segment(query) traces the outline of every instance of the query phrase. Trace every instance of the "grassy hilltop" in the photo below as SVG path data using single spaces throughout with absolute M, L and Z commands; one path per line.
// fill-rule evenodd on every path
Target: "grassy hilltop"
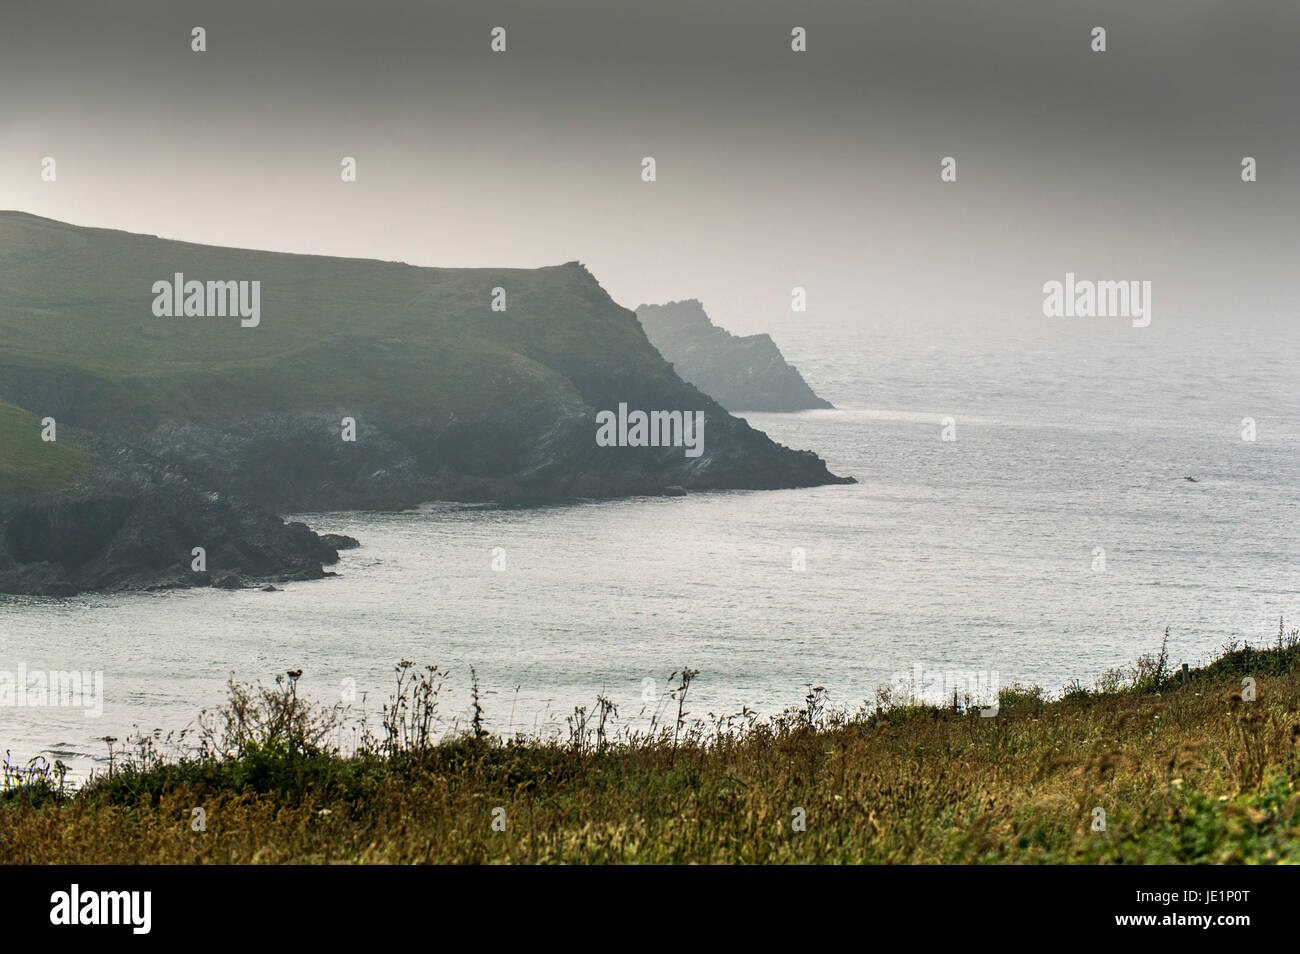
M 265 689 L 233 684 L 230 702 L 209 723 L 203 752 L 164 762 L 150 738 L 118 745 L 114 771 L 73 794 L 60 793 L 57 773 L 37 771 L 0 798 L 0 863 L 167 863 L 1300 863 L 1300 633 L 1293 631 L 1268 649 L 1233 648 L 1183 681 L 1160 656 L 1103 679 L 1095 691 L 1075 687 L 1052 701 L 1033 689 L 1003 689 L 998 713 L 881 701 L 854 713 L 828 713 L 818 690 L 810 690 L 804 704 L 764 723 L 744 714 L 701 721 L 690 716 L 689 673 L 661 700 L 658 720 L 648 731 L 628 732 L 604 703 L 574 712 L 567 741 L 495 738 L 476 718 L 458 736 L 436 739 L 438 673 L 399 666 L 401 682 L 379 724 L 361 734 L 363 753 L 344 757 L 333 748 L 341 714 L 298 698 L 292 678 Z M 195 805 L 206 810 L 206 832 L 190 827 Z M 1245 676 L 1255 680 L 1255 699 L 1242 691 Z M 793 825 L 800 808 L 806 829 Z
M 3 365 L 70 381 L 78 393 L 69 410 L 78 424 L 104 420 L 222 419 L 224 415 L 348 406 L 422 412 L 431 405 L 458 415 L 533 401 L 553 387 L 572 399 L 623 376 L 636 388 L 665 387 L 702 405 L 701 397 L 683 388 L 644 337 L 633 315 L 613 303 L 583 266 L 576 263 L 539 269 L 422 269 L 399 263 L 211 247 L 106 229 L 81 228 L 17 212 L 0 212 L 0 333 L 5 343 Z M 262 294 L 260 327 L 242 329 L 237 318 L 157 318 L 151 313 L 152 284 L 178 272 L 193 280 L 260 280 Z M 507 290 L 507 311 L 490 310 L 491 290 L 499 285 Z M 589 381 L 565 376 L 565 366 L 585 368 Z

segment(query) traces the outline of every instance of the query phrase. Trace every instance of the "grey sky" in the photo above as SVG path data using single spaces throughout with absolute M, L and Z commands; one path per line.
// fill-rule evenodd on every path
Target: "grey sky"
M 1300 80 L 1300 4 L 1158 0 L 1071 4 L 1024 0 L 895 0 L 854 3 L 683 2 L 289 3 L 39 3 L 4 12 L 0 37 L 0 205 L 71 221 L 219 244 L 405 260 L 416 264 L 533 266 L 580 258 L 623 305 L 698 296 L 720 323 L 749 331 L 789 312 L 790 287 L 807 286 L 810 309 L 825 317 L 867 321 L 872 314 L 950 314 L 969 321 L 1037 311 L 1043 283 L 1072 270 L 1086 277 L 1153 280 L 1158 321 L 1241 313 L 1271 321 L 1293 320 L 1295 298 L 1282 279 L 1296 268 L 1299 141 L 1294 96 Z M 808 28 L 808 53 L 790 52 L 790 27 Z M 1240 159 L 1258 158 L 1260 182 L 1241 183 Z M 208 53 L 190 52 L 190 27 L 208 29 Z M 339 159 L 357 157 L 358 182 L 340 182 Z M 1109 52 L 1091 53 L 1089 31 L 1107 27 Z M 508 52 L 489 52 L 489 30 L 507 28 Z M 958 182 L 940 183 L 939 160 L 957 158 Z M 58 182 L 40 182 L 40 159 L 57 158 Z M 658 182 L 639 180 L 644 155 L 658 160 Z

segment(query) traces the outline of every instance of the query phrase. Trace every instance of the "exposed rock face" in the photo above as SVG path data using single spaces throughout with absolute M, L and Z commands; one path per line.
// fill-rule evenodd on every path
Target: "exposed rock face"
M 337 562 L 338 550 L 358 545 L 356 540 L 340 535 L 319 536 L 302 523 L 285 521 L 261 509 L 197 490 L 180 475 L 134 459 L 127 468 L 119 461 L 116 474 L 101 467 L 73 488 L 50 493 L 0 495 L 0 593 L 66 596 L 85 590 L 112 590 L 206 585 L 235 588 L 271 581 L 316 579 L 326 575 L 323 566 Z M 206 566 L 198 573 L 192 568 L 195 547 L 203 547 Z
M 832 475 L 816 455 L 784 448 L 717 408 L 705 414 L 703 454 L 691 459 L 678 447 L 597 447 L 593 416 L 583 412 L 546 420 L 412 421 L 377 414 L 357 419 L 358 440 L 340 442 L 338 416 L 321 413 L 275 414 L 223 425 L 169 424 L 137 436 L 138 446 L 193 483 L 278 512 L 347 509 L 404 509 L 429 500 L 491 501 L 515 504 L 539 503 L 563 499 L 678 494 L 688 489 L 773 489 L 849 481 Z
M 649 339 L 683 379 L 711 396 L 728 411 L 773 411 L 777 412 L 832 408 L 831 404 L 816 395 L 793 366 L 789 365 L 769 335 L 736 336 L 712 324 L 699 300 L 690 299 L 659 305 L 643 304 L 637 308 L 637 315 Z

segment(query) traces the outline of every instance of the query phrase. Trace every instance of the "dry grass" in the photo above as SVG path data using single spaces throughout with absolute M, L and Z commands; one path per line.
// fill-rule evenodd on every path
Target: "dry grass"
M 1294 631 L 1273 649 L 1233 649 L 1183 683 L 1155 658 L 1096 692 L 1076 688 L 1049 702 L 1033 691 L 1004 691 L 998 716 L 919 705 L 881 706 L 851 715 L 825 713 L 815 690 L 804 707 L 762 724 L 747 715 L 706 726 L 678 718 L 691 674 L 664 700 L 665 721 L 648 734 L 614 733 L 608 704 L 574 714 L 568 741 L 499 740 L 482 731 L 436 742 L 429 730 L 443 673 L 398 666 L 405 685 L 384 713 L 381 737 L 365 734 L 359 754 L 343 757 L 311 731 L 333 716 L 297 698 L 293 678 L 261 692 L 232 686 L 232 701 L 211 724 L 199 754 L 162 762 L 145 741 L 114 773 L 70 794 L 30 776 L 0 797 L 0 861 L 11 863 L 791 863 L 1071 863 L 1300 862 L 1300 764 L 1300 648 Z M 1256 679 L 1256 699 L 1242 699 L 1242 674 Z M 194 808 L 206 812 L 206 831 L 192 830 Z M 1093 830 L 1097 808 L 1105 810 L 1105 831 Z M 795 830 L 800 808 L 807 830 Z

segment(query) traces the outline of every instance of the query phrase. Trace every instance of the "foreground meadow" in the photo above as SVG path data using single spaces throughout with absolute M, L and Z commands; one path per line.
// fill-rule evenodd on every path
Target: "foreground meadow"
M 705 724 L 689 716 L 690 669 L 680 674 L 660 705 L 662 716 L 647 732 L 615 731 L 616 713 L 606 700 L 573 715 L 567 741 L 493 737 L 476 717 L 468 731 L 452 738 L 435 736 L 440 671 L 398 664 L 396 689 L 375 731 L 359 729 L 349 755 L 341 755 L 342 713 L 297 697 L 295 672 L 267 687 L 232 684 L 230 700 L 207 719 L 201 743 L 181 756 L 163 757 L 147 736 L 120 750 L 111 772 L 74 791 L 64 788 L 56 766 L 9 767 L 0 805 L 0 863 L 1300 863 L 1300 634 L 1279 630 L 1276 646 L 1227 648 L 1215 661 L 1185 673 L 1169 668 L 1163 650 L 1124 673 L 1110 672 L 1094 690 L 1075 686 L 1053 700 L 1031 688 L 1003 689 L 998 714 L 984 717 L 976 706 L 937 707 L 882 699 L 855 713 L 828 713 L 818 690 L 810 689 L 805 705 L 766 722 L 746 713 Z

